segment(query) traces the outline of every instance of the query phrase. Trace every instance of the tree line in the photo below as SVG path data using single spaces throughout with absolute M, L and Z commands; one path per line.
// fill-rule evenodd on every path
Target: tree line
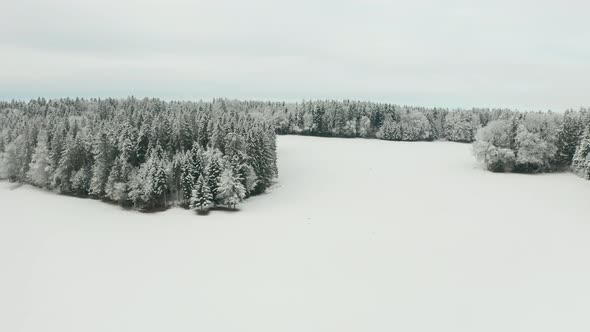
M 250 196 L 262 193 L 271 185 L 278 172 L 276 161 L 276 138 L 274 125 L 260 117 L 228 107 L 225 100 L 220 99 L 209 102 L 167 102 L 157 99 L 131 99 L 66 99 L 46 100 L 41 98 L 27 102 L 13 101 L 0 103 L 0 177 L 14 182 L 27 183 L 64 194 L 100 199 L 147 211 L 167 208 L 171 205 L 178 205 L 204 212 L 213 207 L 222 206 L 232 208 Z
M 14 181 L 23 182 L 73 195 L 94 197 L 146 210 L 163 208 L 175 204 L 204 211 L 214 206 L 234 207 L 247 197 L 263 192 L 277 175 L 275 134 L 289 134 L 338 137 L 357 137 L 404 141 L 422 141 L 443 140 L 472 143 L 475 156 L 489 171 L 537 173 L 570 169 L 590 180 L 590 112 L 584 109 L 562 113 L 548 112 L 520 112 L 507 109 L 474 108 L 469 110 L 402 106 L 393 104 L 344 100 L 340 101 L 323 100 L 294 103 L 216 99 L 211 102 L 166 102 L 156 99 L 131 99 L 71 99 L 0 102 L 0 176 Z
M 345 100 L 341 101 L 306 101 L 299 103 L 270 103 L 256 106 L 263 113 L 269 114 L 276 127 L 279 134 L 292 134 L 318 136 L 377 138 L 386 140 L 407 141 L 419 141 L 446 140 L 458 142 L 473 142 L 478 129 L 512 111 L 505 109 L 472 109 L 468 110 L 403 106 L 385 103 L 377 103 Z
M 470 110 L 400 106 L 392 104 L 351 101 L 344 101 L 313 101 L 298 103 L 292 103 L 257 105 L 264 113 L 269 114 L 279 133 L 319 136 L 376 138 L 385 140 L 408 141 L 420 141 L 443 140 L 458 142 L 474 143 L 473 148 L 476 158 L 483 163 L 488 170 L 496 172 L 512 172 L 533 173 L 559 171 L 569 169 L 590 180 L 590 112 L 584 108 L 578 111 L 569 110 L 563 113 L 549 112 L 522 112 L 505 109 L 491 109 L 475 108 Z

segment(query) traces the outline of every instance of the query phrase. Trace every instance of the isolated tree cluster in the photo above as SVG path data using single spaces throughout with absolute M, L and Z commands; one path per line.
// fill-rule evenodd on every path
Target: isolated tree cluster
M 575 111 L 570 110 L 564 113 L 536 112 L 507 114 L 499 119 L 492 121 L 477 133 L 473 148 L 476 158 L 484 163 L 488 170 L 496 172 L 512 172 L 533 173 L 563 170 L 570 168 L 575 172 L 590 180 L 590 114 L 587 110 Z
M 115 202 L 141 210 L 163 209 L 173 204 L 191 208 L 201 212 L 216 206 L 234 208 L 247 197 L 262 193 L 270 186 L 277 175 L 276 152 L 276 138 L 274 125 L 237 107 L 228 107 L 228 102 L 222 99 L 211 102 L 166 102 L 156 99 L 86 99 L 33 100 L 29 102 L 0 102 L 0 177 L 11 181 L 25 183 L 71 195 L 89 197 Z

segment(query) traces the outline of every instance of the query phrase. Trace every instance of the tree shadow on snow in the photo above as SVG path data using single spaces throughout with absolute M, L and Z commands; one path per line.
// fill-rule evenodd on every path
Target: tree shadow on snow
M 9 188 L 9 190 L 15 190 L 23 186 L 23 184 L 21 183 L 10 183 Z
M 221 206 L 216 207 L 209 210 L 213 211 L 218 211 L 228 213 L 235 213 L 240 211 L 240 209 L 236 208 L 232 208 Z

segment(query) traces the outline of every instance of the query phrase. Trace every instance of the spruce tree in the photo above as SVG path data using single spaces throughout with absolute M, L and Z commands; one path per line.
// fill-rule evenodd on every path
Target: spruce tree
M 192 190 L 193 192 L 195 182 L 196 182 L 194 174 L 198 174 L 194 169 L 193 156 L 192 151 L 188 151 L 182 161 L 181 169 L 180 182 L 180 190 L 183 196 L 183 205 L 188 205 L 192 196 Z
M 210 191 L 214 205 L 218 203 L 217 198 L 219 180 L 221 173 L 220 157 L 217 156 L 221 153 L 216 149 L 215 152 L 209 155 L 209 160 L 207 166 L 205 170 L 205 174 L 207 175 L 207 184 L 210 190 Z
M 201 175 L 196 182 L 193 190 L 191 195 L 190 204 L 190 208 L 199 212 L 205 212 L 209 210 L 213 205 L 213 198 L 211 194 L 210 189 L 205 178 Z
M 580 117 L 572 111 L 567 110 L 564 115 L 561 126 L 557 134 L 557 152 L 555 160 L 556 166 L 561 167 L 565 167 L 570 166 L 582 131 Z
M 93 144 L 93 157 L 94 161 L 92 169 L 92 176 L 90 184 L 89 193 L 96 197 L 100 197 L 104 195 L 107 182 L 112 166 L 114 153 L 112 151 L 111 145 L 105 133 L 100 133 Z
M 89 192 L 92 174 L 91 170 L 88 166 L 84 166 L 78 170 L 73 172 L 70 180 L 72 193 L 79 196 L 86 196 Z
M 574 154 L 572 164 L 572 170 L 582 177 L 586 179 L 590 179 L 590 124 L 585 129 L 581 137 L 580 142 Z
M 112 167 L 105 186 L 105 193 L 104 197 L 115 202 L 125 205 L 128 198 L 128 194 L 129 188 L 128 183 L 130 174 L 133 173 L 133 168 L 127 161 L 127 157 L 124 155 L 119 155 L 115 160 L 113 167 Z
M 170 167 L 171 185 L 171 192 L 175 194 L 175 202 L 182 202 L 183 195 L 182 188 L 182 170 L 185 163 L 185 154 L 182 152 L 177 152 L 173 157 Z
M 143 209 L 153 209 L 159 207 L 166 206 L 167 196 L 167 178 L 166 169 L 162 161 L 158 155 L 158 149 L 154 147 L 145 163 L 143 163 L 131 179 L 129 183 L 130 190 L 128 195 L 136 208 Z

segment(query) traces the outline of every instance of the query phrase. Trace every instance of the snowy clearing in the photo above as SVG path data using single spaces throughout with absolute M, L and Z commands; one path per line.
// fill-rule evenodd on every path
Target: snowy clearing
M 26 186 L 0 183 L 0 295 L 0 331 L 364 331 L 590 331 L 590 183 L 569 174 L 522 175 L 490 173 L 480 169 L 472 157 L 470 145 L 444 142 L 408 143 L 353 139 L 334 139 L 283 136 L 278 138 L 279 182 L 268 194 L 248 199 L 238 212 L 213 211 L 207 218 L 179 208 L 147 215 L 92 200 L 61 196 Z

